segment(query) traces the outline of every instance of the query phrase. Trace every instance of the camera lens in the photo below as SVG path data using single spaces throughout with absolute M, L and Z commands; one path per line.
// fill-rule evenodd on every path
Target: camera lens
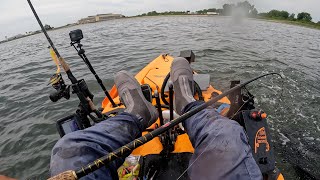
M 74 30 L 69 33 L 70 38 L 72 42 L 80 42 L 81 38 L 82 40 L 83 38 L 82 30 L 80 29 L 76 29 L 78 30 Z

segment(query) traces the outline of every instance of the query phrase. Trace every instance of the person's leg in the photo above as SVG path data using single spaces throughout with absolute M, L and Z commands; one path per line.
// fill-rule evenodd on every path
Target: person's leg
M 67 170 L 76 170 L 89 163 L 130 142 L 141 135 L 141 132 L 150 125 L 155 122 L 158 117 L 157 110 L 143 96 L 139 83 L 131 76 L 125 72 L 120 72 L 115 76 L 115 81 L 121 101 L 126 107 L 125 112 L 119 115 L 104 121 L 84 130 L 74 132 L 66 135 L 58 141 L 52 151 L 50 167 L 50 171 L 52 176 L 56 175 Z M 108 168 L 104 167 L 85 177 L 85 179 L 118 179 L 117 168 L 121 166 L 125 157 L 123 157 L 109 164 Z
M 190 161 L 189 175 L 191 179 L 242 179 L 262 179 L 261 173 L 252 155 L 248 140 L 243 128 L 236 122 L 226 118 L 217 113 L 213 108 L 209 107 L 186 120 L 183 124 L 195 149 L 195 152 Z M 171 78 L 173 82 L 175 95 L 175 106 L 176 110 L 180 115 L 203 103 L 203 102 L 195 101 L 195 99 L 189 95 L 193 94 L 193 81 L 191 68 L 188 62 L 183 58 L 176 58 L 173 63 L 171 69 Z
M 195 152 L 190 161 L 191 168 L 188 170 L 191 179 L 196 178 L 200 180 L 205 179 L 214 179 L 221 180 L 219 179 L 238 180 L 258 180 L 262 179 L 261 172 L 252 155 L 251 147 L 248 143 L 248 138 L 244 131 L 243 127 L 239 125 L 236 121 L 231 120 L 222 116 L 213 108 L 210 107 L 198 113 L 194 116 L 186 120 L 183 124 L 195 149 Z M 186 106 L 185 110 L 186 112 L 204 102 L 193 102 Z
M 57 142 L 52 151 L 50 169 L 51 177 L 67 170 L 76 170 L 122 146 L 130 142 L 141 135 L 142 129 L 139 121 L 137 117 L 128 113 L 123 113 L 84 130 L 74 132 L 66 135 Z M 108 165 L 108 169 L 104 167 L 85 177 L 87 179 L 115 179 L 117 176 L 117 168 L 121 166 L 125 157 L 112 162 Z

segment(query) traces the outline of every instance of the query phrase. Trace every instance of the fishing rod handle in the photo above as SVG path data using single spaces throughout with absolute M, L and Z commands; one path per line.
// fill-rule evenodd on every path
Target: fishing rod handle
M 66 171 L 55 176 L 48 179 L 49 180 L 76 180 L 78 179 L 76 175 L 75 171 L 69 170 L 70 171 Z
M 70 68 L 66 61 L 65 62 L 64 58 L 60 57 L 58 58 L 60 63 L 64 70 L 66 72 L 70 71 Z
M 167 130 L 162 126 L 164 128 L 159 128 L 153 131 L 154 133 L 151 132 L 127 144 L 108 154 L 81 168 L 75 172 L 76 176 L 79 178 L 81 178 L 102 167 L 107 167 L 108 163 L 109 163 L 118 158 L 121 157 L 129 155 L 133 150 L 151 140 L 155 137 L 157 137 L 155 134 L 161 134 Z
M 90 98 L 91 97 L 87 97 L 86 99 L 88 102 L 88 104 L 90 108 L 92 111 L 93 112 L 95 112 L 98 117 L 98 118 L 102 118 L 103 116 L 103 114 L 99 111 L 98 111 L 93 102 Z
M 89 106 L 92 111 L 96 111 L 97 110 L 91 99 L 88 97 L 86 99 L 88 102 Z

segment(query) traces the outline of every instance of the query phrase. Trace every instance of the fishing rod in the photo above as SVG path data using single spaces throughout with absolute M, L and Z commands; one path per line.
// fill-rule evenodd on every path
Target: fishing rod
M 103 118 L 103 116 L 101 112 L 96 109 L 92 101 L 93 97 L 92 93 L 89 90 L 84 80 L 85 79 L 82 79 L 78 81 L 74 76 L 72 73 L 70 68 L 66 61 L 61 56 L 48 34 L 41 21 L 31 2 L 31 0 L 27 0 L 28 3 L 36 19 L 47 39 L 55 55 L 66 73 L 72 84 L 71 86 L 73 90 L 73 94 L 74 92 L 78 97 L 80 101 L 79 107 L 79 111 L 77 111 L 77 112 L 84 121 L 85 127 L 90 126 L 90 123 L 87 117 L 89 115 L 90 117 L 90 112 L 94 112 L 98 117 L 99 118 Z M 57 83 L 51 85 L 55 88 L 56 88 L 56 84 L 60 85 L 60 86 L 65 87 L 61 74 L 56 73 L 51 79 L 50 81 L 54 82 L 58 82 Z M 60 95 L 65 93 L 65 89 L 62 89 L 57 95 L 57 96 L 52 98 L 50 95 L 50 99 L 53 101 L 56 100 L 56 101 L 60 99 L 64 95 Z
M 108 163 L 112 162 L 116 159 L 129 154 L 133 150 L 142 145 L 143 145 L 151 140 L 182 122 L 204 109 L 212 105 L 219 100 L 224 97 L 232 93 L 261 78 L 266 76 L 273 75 L 277 75 L 283 77 L 278 73 L 269 73 L 254 78 L 236 86 L 217 96 L 197 107 L 177 118 L 167 123 L 153 131 L 145 135 L 140 137 L 110 153 L 102 157 L 75 171 L 69 170 L 48 179 L 49 180 L 76 180 L 81 178 L 89 174 L 102 167 L 106 167 Z
M 85 51 L 82 47 L 81 41 L 83 38 L 83 34 L 81 29 L 77 29 L 70 32 L 69 34 L 71 41 L 70 45 L 74 47 L 80 57 L 85 63 L 91 72 L 95 77 L 98 83 L 104 92 L 106 96 L 111 103 L 113 107 L 117 107 L 116 103 L 114 102 L 109 93 L 104 85 L 102 81 L 98 75 L 95 71 L 93 67 L 90 62 L 85 53 Z M 74 45 L 77 44 L 77 46 Z M 78 47 L 79 49 L 79 50 L 77 49 Z
M 56 48 L 54 44 L 49 36 L 40 19 L 31 2 L 31 0 L 27 0 L 30 7 L 37 21 L 41 28 L 49 43 L 54 52 L 58 58 L 60 62 L 61 65 L 65 71 L 67 73 L 68 77 L 72 83 L 76 83 L 78 82 L 76 78 L 73 75 L 68 64 L 65 61 L 60 55 L 60 54 Z

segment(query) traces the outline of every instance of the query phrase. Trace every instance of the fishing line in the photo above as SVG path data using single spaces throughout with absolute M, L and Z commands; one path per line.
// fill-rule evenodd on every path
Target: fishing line
M 282 81 L 280 82 L 282 82 L 281 85 L 281 92 L 279 97 L 278 106 L 280 103 L 281 98 L 282 98 L 285 96 L 283 95 L 284 91 L 284 83 L 285 77 L 283 76 L 281 76 Z
M 200 154 L 189 166 L 177 179 L 178 180 L 188 171 L 191 167 L 200 157 L 206 150 L 215 138 L 213 138 L 210 142 Z M 248 103 L 251 98 L 252 100 L 251 96 L 247 101 L 242 104 L 240 108 L 236 111 L 230 119 L 231 121 L 237 113 L 241 110 L 244 105 Z
M 242 104 L 238 110 L 234 113 L 230 119 L 232 120 L 237 113 L 241 110 L 243 106 L 247 104 L 249 101 L 250 100 L 253 98 L 251 96 L 249 99 Z

